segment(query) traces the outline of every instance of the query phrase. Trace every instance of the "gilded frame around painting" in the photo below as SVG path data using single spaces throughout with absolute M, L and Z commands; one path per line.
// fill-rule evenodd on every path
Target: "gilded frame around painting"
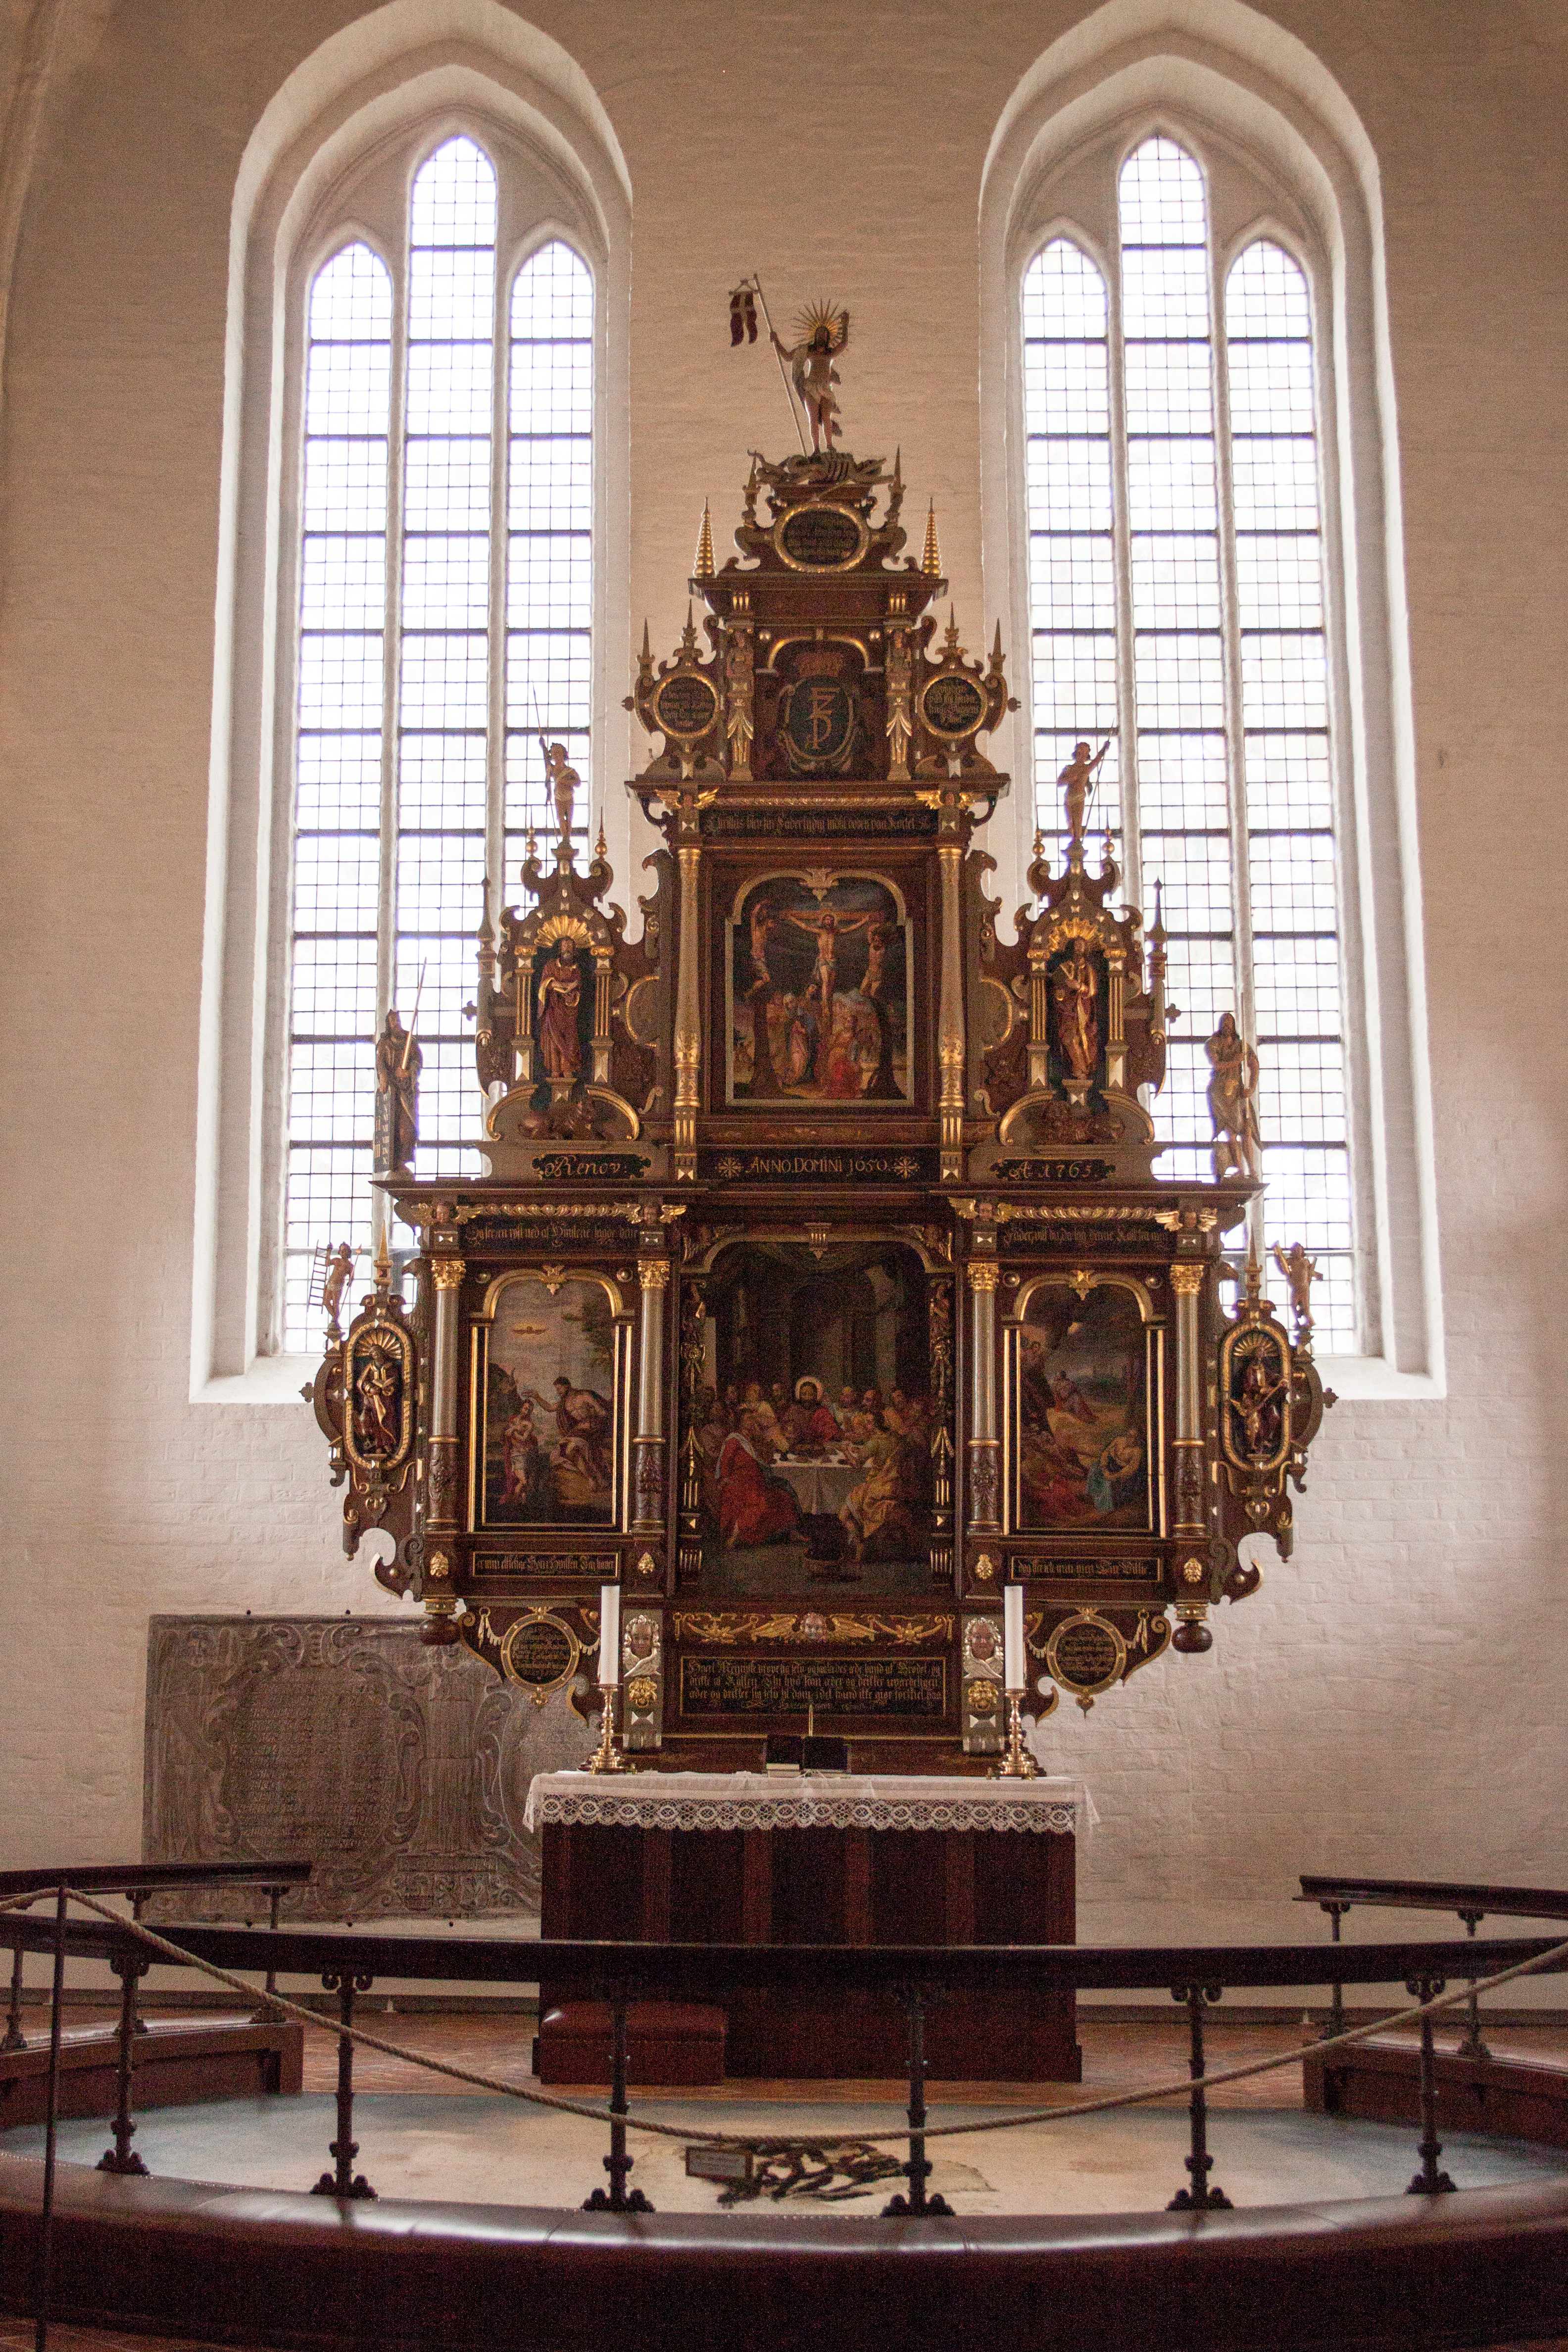
M 783 869 L 747 874 L 737 887 L 723 924 L 724 1021 L 724 1101 L 727 1108 L 801 1109 L 831 1117 L 910 1111 L 916 1107 L 915 937 L 905 893 L 890 875 L 858 869 Z
M 1074 1545 L 1125 1544 L 1129 1537 L 1161 1538 L 1166 1533 L 1164 1329 L 1144 1285 L 1131 1276 L 1061 1272 L 1026 1277 L 1004 1327 L 1004 1424 L 1006 1433 L 1005 1531 L 1025 1536 L 1069 1538 Z
M 511 1268 L 492 1282 L 471 1328 L 470 1387 L 469 1529 L 492 1533 L 509 1529 L 618 1532 L 629 1525 L 631 1312 L 618 1284 L 608 1275 L 579 1265 Z

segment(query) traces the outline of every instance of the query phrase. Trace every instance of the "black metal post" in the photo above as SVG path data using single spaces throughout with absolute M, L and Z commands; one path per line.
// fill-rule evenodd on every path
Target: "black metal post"
M 266 2024 L 282 2021 L 282 2013 L 276 2002 L 276 1967 L 270 1964 L 266 1972 L 263 2000 L 253 2014 L 252 2022 Z M 279 1902 L 286 1888 L 277 1885 L 268 1885 L 262 1889 L 268 1900 L 268 1928 L 275 1933 L 279 1925 Z
M 52 2283 L 53 2230 L 61 2047 L 61 2037 L 68 1891 L 63 1883 L 58 1887 L 52 1978 L 49 2053 L 47 2095 L 45 2163 L 35 2309 L 35 2352 L 46 2352 Z
M 136 2026 L 136 1985 L 150 1965 L 136 1953 L 127 1950 L 111 1956 L 109 1966 L 121 1979 L 121 2014 L 118 2033 L 118 2101 L 114 2127 L 114 2145 L 100 2157 L 97 2168 L 116 2175 L 147 2176 L 147 2166 L 130 2146 L 136 2128 L 131 2116 Z
M 1206 2004 L 1218 2002 L 1222 1989 L 1216 1986 L 1173 1988 L 1173 1998 L 1187 2005 L 1190 2034 L 1189 2073 L 1193 2083 L 1189 2099 L 1191 2151 L 1184 2164 L 1191 2177 L 1190 2186 L 1178 2190 L 1166 2210 L 1232 2210 L 1232 2201 L 1222 2190 L 1209 2185 L 1207 2176 L 1213 2163 L 1206 2147 L 1206 2099 L 1205 2086 L 1204 2011 Z
M 373 2199 L 377 2195 L 363 2175 L 354 2175 L 352 2163 L 359 2149 L 353 2137 L 353 2043 L 351 2037 L 354 1993 L 368 1991 L 373 1978 L 345 1973 L 323 1973 L 322 1984 L 329 1990 L 336 1990 L 339 1997 L 338 2081 L 336 2096 L 337 2135 L 328 2150 L 335 2160 L 335 2171 L 323 2173 L 311 2193 L 333 2196 L 341 2200 Z
M 926 2197 L 925 2183 L 932 2169 L 925 2157 L 925 2128 L 927 2117 L 925 2093 L 926 2062 L 923 2046 L 924 1990 L 919 1986 L 910 1988 L 902 1994 L 908 2019 L 909 2107 L 909 2158 L 904 2169 L 909 2184 L 908 2194 L 897 2193 L 883 2210 L 883 2217 L 952 2217 L 952 2210 L 942 2196 Z
M 1436 2095 L 1433 2025 L 1430 2014 L 1421 2017 L 1420 2102 L 1423 2136 L 1418 2147 L 1423 2165 L 1408 2184 L 1407 2193 L 1431 2196 L 1453 2191 L 1456 2186 L 1446 2171 L 1439 2168 L 1438 2160 L 1442 2151 L 1436 2130 Z M 1444 1990 L 1444 1980 L 1425 1979 L 1408 1982 L 1406 1990 L 1423 2002 L 1430 2001 Z
M 25 1950 L 19 1941 L 14 1951 L 6 2028 L 4 2038 L 0 2040 L 0 2053 L 26 2049 L 26 2040 L 21 2022 Z
M 1330 2021 L 1320 2039 L 1332 2039 L 1344 2032 L 1343 1990 L 1342 1982 L 1336 1979 L 1331 1987 Z M 1349 1902 L 1329 1899 L 1321 1902 L 1319 1907 L 1331 1916 L 1331 1941 L 1337 1946 L 1342 1940 L 1341 1923 L 1343 1916 L 1351 1906 Z
M 626 2153 L 626 2137 L 624 2118 L 628 2110 L 626 2083 L 628 2058 L 627 2009 L 630 1992 L 624 1987 L 611 1991 L 612 2028 L 611 2153 L 602 2160 L 612 2183 L 608 2194 L 602 2187 L 595 2189 L 581 2209 L 585 2211 L 652 2212 L 654 2208 L 640 2189 L 626 2189 L 626 2176 L 635 2162 Z
M 1458 2046 L 1458 2055 L 1475 2061 L 1489 2059 L 1492 2053 L 1481 2039 L 1479 2014 L 1479 2000 L 1472 1977 L 1467 2004 L 1468 2028 L 1466 2035 Z M 1465 1924 L 1468 1937 L 1474 1937 L 1480 1921 L 1486 1915 L 1482 1911 L 1462 1910 L 1458 1915 Z
M 132 1890 L 131 1898 L 132 1921 L 141 1924 L 149 1889 Z M 137 2007 L 133 1993 L 132 2001 L 132 2032 L 139 2035 L 145 2035 L 149 2030 Z

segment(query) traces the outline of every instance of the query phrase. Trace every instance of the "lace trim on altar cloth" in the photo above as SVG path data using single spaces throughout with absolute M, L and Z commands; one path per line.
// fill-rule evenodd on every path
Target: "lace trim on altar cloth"
M 720 1776 L 689 1776 L 708 1785 L 682 1791 L 677 1775 L 660 1776 L 659 1789 L 608 1785 L 588 1774 L 539 1775 L 531 1787 L 523 1821 L 531 1831 L 546 1824 L 602 1825 L 679 1831 L 767 1830 L 795 1828 L 863 1829 L 876 1831 L 1004 1831 L 1075 1834 L 1096 1817 L 1086 1790 L 1068 1784 L 939 1784 L 939 1790 L 906 1781 L 897 1789 L 859 1784 L 780 1789 L 754 1776 L 734 1776 L 747 1785 L 726 1787 Z

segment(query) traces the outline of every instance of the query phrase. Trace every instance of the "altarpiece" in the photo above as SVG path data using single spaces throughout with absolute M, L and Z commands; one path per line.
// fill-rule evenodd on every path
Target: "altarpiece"
M 633 940 L 604 854 L 573 864 L 573 773 L 552 750 L 558 837 L 522 866 L 522 904 L 487 910 L 477 947 L 475 1119 L 489 1172 L 462 1181 L 383 1177 L 394 1214 L 418 1238 L 411 1306 L 385 1264 L 344 1328 L 332 1294 L 328 1351 L 310 1393 L 345 1492 L 345 1545 L 385 1529 L 380 1581 L 424 1604 L 428 1641 L 460 1643 L 539 1698 L 585 1673 L 597 1649 L 600 1586 L 619 1584 L 626 1747 L 668 1769 L 751 1764 L 773 1730 L 842 1733 L 863 1770 L 980 1770 L 1003 1749 L 1003 1592 L 1023 1586 L 1035 1711 L 1093 1700 L 1166 1652 L 1208 1648 L 1210 1611 L 1258 1585 L 1243 1538 L 1291 1539 L 1291 1497 L 1323 1409 L 1303 1277 L 1287 1330 L 1252 1268 L 1227 1307 L 1226 1258 L 1259 1185 L 1245 1127 L 1214 1181 L 1163 1180 L 1148 1100 L 1163 1081 L 1167 1022 L 1162 931 L 1120 901 L 1116 859 L 1087 838 L 1088 746 L 1064 776 L 1069 847 L 1058 869 L 1038 853 L 1009 937 L 977 836 L 1008 786 L 980 748 L 1010 705 L 1001 646 L 972 658 L 949 617 L 933 530 L 921 562 L 905 554 L 900 469 L 833 450 L 752 467 L 731 559 L 716 567 L 706 531 L 680 644 L 656 664 L 645 631 L 631 705 L 657 748 L 628 788 L 661 835 Z

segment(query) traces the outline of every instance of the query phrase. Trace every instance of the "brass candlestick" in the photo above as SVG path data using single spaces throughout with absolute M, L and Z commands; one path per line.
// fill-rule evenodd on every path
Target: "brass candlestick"
M 1039 1766 L 1024 1743 L 1020 1707 L 1024 1691 L 1020 1689 L 1010 1689 L 1006 1692 L 1009 1717 L 1006 1750 L 1003 1760 L 996 1769 L 996 1777 L 1035 1778 L 1039 1775 Z
M 599 1686 L 603 1703 L 602 1725 L 599 1747 L 589 1760 L 587 1770 L 595 1773 L 635 1771 L 636 1768 L 629 1763 L 624 1752 L 616 1747 L 614 1726 L 614 1712 L 618 1685 L 601 1683 Z

